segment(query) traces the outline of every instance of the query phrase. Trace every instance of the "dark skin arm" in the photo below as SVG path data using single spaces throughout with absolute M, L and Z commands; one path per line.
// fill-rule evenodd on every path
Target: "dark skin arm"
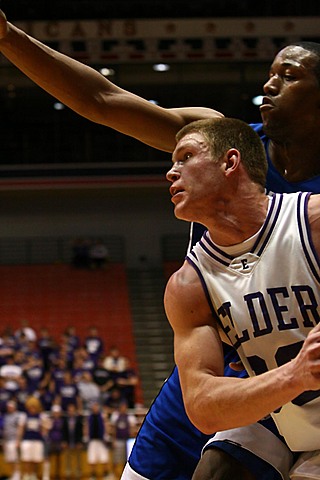
M 94 69 L 52 49 L 30 36 L 7 21 L 4 13 L 0 9 L 0 50 L 4 56 L 34 82 L 47 92 L 80 115 L 96 123 L 106 126 L 133 137 L 148 145 L 164 151 L 173 151 L 175 144 L 175 134 L 186 124 L 197 119 L 222 116 L 222 114 L 212 109 L 197 107 L 168 109 L 155 105 L 140 97 L 113 84 Z

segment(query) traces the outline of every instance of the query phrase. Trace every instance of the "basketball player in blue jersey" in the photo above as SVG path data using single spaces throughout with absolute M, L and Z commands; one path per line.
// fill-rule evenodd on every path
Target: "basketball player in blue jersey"
M 164 109 L 114 85 L 91 68 L 47 47 L 7 22 L 3 13 L 0 19 L 0 51 L 37 84 L 75 111 L 93 121 L 110 127 L 138 139 L 147 144 L 166 151 L 173 151 L 175 144 L 175 135 L 180 128 L 194 119 L 220 117 L 220 113 L 210 109 L 198 108 Z M 176 367 L 151 407 L 144 424 L 139 434 L 130 458 L 126 479 L 141 479 L 162 480 L 174 479 L 189 480 L 199 458 L 202 447 L 208 438 L 193 427 L 187 417 L 183 406 L 178 374 Z M 281 142 L 275 144 L 270 156 L 271 165 L 274 157 L 283 157 L 284 161 L 290 163 L 300 156 L 303 147 L 310 142 L 307 152 L 309 161 L 320 157 L 320 146 L 313 142 L 318 138 L 320 116 L 315 104 L 310 111 L 314 113 L 314 126 L 302 142 L 297 135 L 297 142 L 293 142 L 290 151 L 281 148 Z M 202 459 L 210 458 L 210 464 L 219 480 L 219 467 L 220 463 L 224 476 L 229 468 L 230 478 L 241 479 L 241 465 L 215 448 L 207 448 Z M 291 144 L 291 131 L 295 131 L 299 126 L 294 123 L 295 116 L 290 112 L 277 123 L 285 129 L 284 138 L 288 133 L 288 140 Z M 314 76 L 313 66 L 305 64 L 302 57 L 302 67 L 310 77 Z M 274 92 L 266 95 L 280 97 L 280 85 L 270 87 Z M 304 117 L 309 115 L 309 104 L 305 104 L 305 108 L 299 125 L 304 125 Z M 289 103 L 299 97 L 299 88 L 288 99 Z M 289 82 L 281 87 L 282 91 L 292 91 Z M 223 444 L 219 442 L 219 449 L 225 444 L 228 449 L 231 443 Z M 279 79 L 284 77 L 284 73 L 274 75 Z M 308 178 L 309 173 L 307 168 L 303 178 Z M 304 164 L 298 168 L 303 175 Z M 304 51 L 306 59 L 309 54 L 308 48 Z M 263 479 L 256 472 L 254 478 Z M 277 111 L 283 110 L 285 101 Z M 266 463 L 262 462 L 262 466 L 265 472 Z M 273 479 L 271 472 L 267 479 Z M 250 464 L 254 463 L 251 455 Z M 244 475 L 251 475 L 246 470 Z
M 291 450 L 298 453 L 297 461 L 284 478 L 320 480 L 320 427 L 318 421 L 320 409 L 320 196 L 305 192 L 266 195 L 265 190 L 267 163 L 264 148 L 259 137 L 250 126 L 239 120 L 223 118 L 193 122 L 182 129 L 177 135 L 177 144 L 172 157 L 173 165 L 167 174 L 175 215 L 178 219 L 203 224 L 207 230 L 188 255 L 182 267 L 172 275 L 167 284 L 164 299 L 166 313 L 174 331 L 174 349 L 186 410 L 193 424 L 205 432 L 225 430 L 252 424 L 270 413 Z M 237 350 L 250 378 L 235 378 L 224 376 L 223 340 L 228 340 Z

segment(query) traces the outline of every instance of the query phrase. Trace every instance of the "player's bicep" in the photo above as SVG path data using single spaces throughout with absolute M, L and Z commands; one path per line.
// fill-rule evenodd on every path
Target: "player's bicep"
M 189 264 L 185 263 L 183 267 L 171 277 L 168 283 L 165 294 L 165 308 L 168 319 L 174 331 L 174 338 L 175 358 L 177 365 L 188 365 L 187 373 L 193 372 L 208 371 L 219 375 L 223 373 L 223 359 L 221 343 L 216 324 L 212 316 L 211 311 L 200 281 L 197 275 Z

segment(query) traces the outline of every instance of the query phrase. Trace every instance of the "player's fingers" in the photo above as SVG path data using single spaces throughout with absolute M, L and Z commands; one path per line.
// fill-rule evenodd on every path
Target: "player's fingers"
M 244 367 L 241 361 L 236 361 L 238 362 L 231 362 L 229 363 L 229 367 L 235 371 L 240 371 L 244 370 Z

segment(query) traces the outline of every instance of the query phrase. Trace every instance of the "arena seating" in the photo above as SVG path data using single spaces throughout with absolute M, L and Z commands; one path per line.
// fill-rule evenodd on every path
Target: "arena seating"
M 96 326 L 104 342 L 106 351 L 112 345 L 117 345 L 122 353 L 130 358 L 135 369 L 137 365 L 128 293 L 126 267 L 121 263 L 111 263 L 103 270 L 87 270 L 75 269 L 66 264 L 48 265 L 0 265 L 1 292 L 0 308 L 3 328 L 9 326 L 14 329 L 19 328 L 22 320 L 27 320 L 30 326 L 39 331 L 43 326 L 47 327 L 50 333 L 59 341 L 59 337 L 67 326 L 75 326 L 77 334 L 83 339 L 87 335 L 89 326 Z M 137 402 L 142 403 L 142 395 L 140 387 L 137 393 Z

